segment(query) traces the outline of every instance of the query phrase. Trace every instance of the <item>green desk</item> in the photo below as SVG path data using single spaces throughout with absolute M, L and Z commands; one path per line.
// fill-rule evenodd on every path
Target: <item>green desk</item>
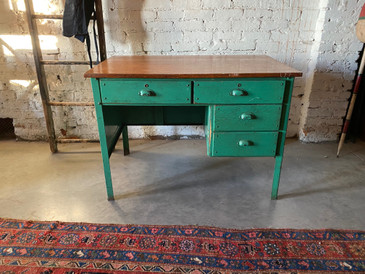
M 123 136 L 124 156 L 129 154 L 128 125 L 205 125 L 205 131 L 208 157 L 275 157 L 276 161 L 274 173 L 271 199 L 277 199 L 286 131 L 294 78 L 303 74 L 267 56 L 124 56 L 110 58 L 85 73 L 85 77 L 91 78 L 97 118 L 108 200 L 114 199 L 109 159 L 121 134 Z

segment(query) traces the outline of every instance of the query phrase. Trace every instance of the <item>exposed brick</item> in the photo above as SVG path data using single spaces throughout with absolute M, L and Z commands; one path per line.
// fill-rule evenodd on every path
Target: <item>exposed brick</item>
M 147 31 L 152 32 L 164 32 L 167 30 L 171 30 L 173 26 L 173 22 L 169 21 L 157 21 L 153 22 L 148 22 L 146 25 L 146 27 Z
M 169 20 L 172 21 L 172 22 L 181 20 L 184 16 L 184 11 L 180 10 L 175 11 L 173 10 L 167 10 L 163 11 L 158 11 L 157 14 L 157 19 L 163 21 Z
M 200 20 L 204 21 L 212 19 L 214 11 L 212 10 L 186 10 L 184 16 L 184 20 Z
M 172 6 L 172 1 L 170 0 L 150 0 L 146 1 L 142 1 L 143 5 L 138 8 L 137 10 L 141 10 L 143 8 L 148 10 L 150 9 L 167 10 L 171 10 Z M 126 2 L 131 2 L 136 1 L 134 0 L 132 1 L 128 1 Z
M 231 5 L 231 0 L 202 0 L 203 8 L 206 9 L 220 9 L 229 8 Z
M 154 43 L 147 42 L 145 43 L 143 43 L 143 50 L 148 52 L 157 53 L 168 52 L 172 49 L 170 44 L 168 43 L 160 43 L 152 42 Z
M 173 25 L 176 30 L 187 31 L 195 31 L 195 30 L 199 31 L 203 31 L 204 29 L 204 25 L 202 20 L 188 20 L 190 21 L 185 21 L 173 22 Z
M 172 43 L 176 43 L 182 41 L 183 37 L 184 37 L 183 32 L 179 31 L 173 31 L 175 32 L 169 31 L 171 32 L 167 32 L 155 33 L 155 42 L 160 43 L 165 43 L 167 42 Z
M 227 44 L 229 50 L 238 51 L 255 50 L 256 46 L 256 43 L 253 41 L 228 41 Z
M 213 36 L 213 34 L 212 32 L 198 31 L 185 31 L 184 34 L 184 41 L 188 42 L 201 41 L 211 41 Z
M 215 20 L 219 20 L 220 22 L 230 20 L 242 20 L 243 14 L 243 10 L 241 9 L 230 9 L 228 10 L 216 10 L 213 17 Z
M 191 43 L 183 42 L 178 42 L 176 43 L 172 43 L 171 45 L 173 52 L 179 53 L 184 52 L 182 53 L 187 53 L 191 52 L 191 49 L 195 49 L 195 51 L 199 51 L 199 47 L 197 42 L 189 42 Z
M 206 19 L 204 22 L 204 23 L 206 30 L 207 31 L 211 30 L 228 31 L 232 29 L 232 21 L 228 21 L 222 22 L 210 19 Z

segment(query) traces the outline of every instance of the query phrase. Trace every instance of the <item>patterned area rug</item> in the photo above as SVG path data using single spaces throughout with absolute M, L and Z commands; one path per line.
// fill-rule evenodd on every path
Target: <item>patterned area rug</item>
M 365 273 L 365 231 L 319 230 L 288 230 L 260 229 L 238 230 L 191 226 L 150 226 L 128 225 L 110 225 L 79 223 L 40 222 L 0 219 L 0 273 L 125 273 L 246 273 L 315 273 L 322 272 L 333 273 L 350 272 Z

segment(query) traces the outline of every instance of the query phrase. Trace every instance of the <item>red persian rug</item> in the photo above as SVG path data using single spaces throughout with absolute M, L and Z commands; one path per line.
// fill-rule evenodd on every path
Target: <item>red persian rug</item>
M 0 219 L 0 273 L 7 273 L 140 273 L 303 273 L 307 272 L 312 273 L 324 272 L 331 273 L 365 273 L 365 231 L 323 230 L 261 229 L 238 230 L 191 226 L 151 226 L 129 225 L 111 225 L 80 223 L 40 222 Z

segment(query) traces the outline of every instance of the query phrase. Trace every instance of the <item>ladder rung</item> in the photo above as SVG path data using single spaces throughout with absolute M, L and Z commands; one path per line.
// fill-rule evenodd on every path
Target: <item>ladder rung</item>
M 80 143 L 95 142 L 99 142 L 98 140 L 90 139 L 81 139 L 73 138 L 69 139 L 63 138 L 59 138 L 55 140 L 57 141 L 55 142 L 60 143 Z
M 48 102 L 48 105 L 53 106 L 94 106 L 94 103 L 92 102 Z
M 37 14 L 33 14 L 32 17 L 34 19 L 63 19 L 63 15 L 51 15 Z
M 45 65 L 88 65 L 91 63 L 88 61 L 67 61 L 49 60 L 41 60 L 40 62 Z M 95 65 L 98 63 L 94 62 L 92 63 Z
M 37 14 L 33 14 L 32 17 L 34 19 L 46 19 L 57 20 L 61 20 L 63 19 L 63 15 L 53 15 Z M 91 16 L 91 19 L 95 19 L 95 16 Z

